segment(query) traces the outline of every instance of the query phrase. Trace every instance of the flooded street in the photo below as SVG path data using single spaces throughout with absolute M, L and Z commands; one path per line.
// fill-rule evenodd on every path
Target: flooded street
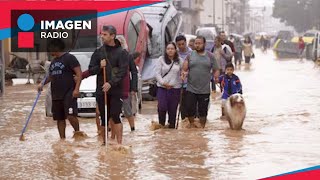
M 242 69 L 235 72 L 242 81 L 244 97 L 247 105 L 247 114 L 242 131 L 233 131 L 229 129 L 228 122 L 220 120 L 220 109 L 221 103 L 219 98 L 212 99 L 208 117 L 209 123 L 205 129 L 192 129 L 180 128 L 176 130 L 161 129 L 154 131 L 149 130 L 152 120 L 157 122 L 156 102 L 144 102 L 142 106 L 142 113 L 137 115 L 136 126 L 136 131 L 132 133 L 126 120 L 124 122 L 124 144 L 130 147 L 128 152 L 120 152 L 108 147 L 101 147 L 98 141 L 95 119 L 80 119 L 80 129 L 90 136 L 84 140 L 73 139 L 72 127 L 68 124 L 67 128 L 66 141 L 60 141 L 55 122 L 50 118 L 46 118 L 44 105 L 45 93 L 42 94 L 34 112 L 32 119 L 25 134 L 26 141 L 19 141 L 19 135 L 25 123 L 26 116 L 30 111 L 36 95 L 35 85 L 27 85 L 7 87 L 5 96 L 0 98 L 0 179 L 162 179 L 257 179 L 304 168 L 319 164 L 320 154 L 320 91 L 320 68 L 314 68 L 314 64 L 310 61 L 288 60 L 275 60 L 271 51 L 263 55 L 260 50 L 256 50 L 256 58 L 252 60 L 253 64 L 249 70 Z

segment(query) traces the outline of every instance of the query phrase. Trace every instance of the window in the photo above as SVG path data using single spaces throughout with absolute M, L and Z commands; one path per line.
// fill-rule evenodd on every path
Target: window
M 171 38 L 170 32 L 168 28 L 167 26 L 165 33 L 165 48 L 167 44 L 172 41 L 172 36 Z
M 314 37 L 316 35 L 313 33 L 307 33 L 303 36 L 306 37 Z
M 134 52 L 136 48 L 137 38 L 138 40 L 138 34 L 137 34 L 133 24 L 130 20 L 128 28 L 128 43 L 127 41 L 128 47 L 130 52 Z
M 142 19 L 140 15 L 136 13 L 134 13 L 131 19 L 131 21 L 133 24 L 136 30 L 136 31 L 138 35 L 140 31 L 141 21 Z
M 175 37 L 178 32 L 178 27 L 180 19 L 180 15 L 178 14 L 175 15 L 175 16 L 171 18 L 171 19 L 168 23 L 165 30 L 165 46 L 170 42 L 174 40 Z
M 128 46 L 130 53 L 135 52 L 136 48 L 136 46 L 137 42 L 141 27 L 141 21 L 142 19 L 140 15 L 136 13 L 134 13 L 130 20 L 128 28 Z
M 172 20 L 168 22 L 166 29 L 167 29 L 166 31 L 168 30 L 171 37 L 174 37 L 177 31 L 177 24 L 178 26 L 177 22 L 178 22 L 176 18 L 178 16 L 174 16 L 176 17 L 172 18 Z

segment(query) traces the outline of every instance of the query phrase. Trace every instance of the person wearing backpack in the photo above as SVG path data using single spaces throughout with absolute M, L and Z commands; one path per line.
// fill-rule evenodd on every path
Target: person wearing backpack
M 186 96 L 187 112 L 187 116 L 191 127 L 195 127 L 194 123 L 194 119 L 196 114 L 196 108 L 198 103 L 199 118 L 201 125 L 204 129 L 207 119 L 208 107 L 210 92 L 210 82 L 212 74 L 216 80 L 219 75 L 219 71 L 220 67 L 212 53 L 205 50 L 206 40 L 203 36 L 198 36 L 195 40 L 195 50 L 191 54 L 187 56 L 187 58 L 184 62 L 182 70 L 181 78 L 183 79 L 188 78 Z
M 167 112 L 169 117 L 168 123 L 169 121 L 169 128 L 175 128 L 177 111 L 178 105 L 179 104 L 182 82 L 180 78 L 181 68 L 183 61 L 179 56 L 177 50 L 177 45 L 173 42 L 169 42 L 166 47 L 165 54 L 159 58 L 158 63 L 156 67 L 156 77 L 158 89 L 157 88 L 158 110 L 158 116 L 159 124 L 165 126 Z
M 224 74 L 225 67 L 228 62 L 231 62 L 232 54 L 232 50 L 228 45 L 223 43 L 223 39 L 219 36 L 218 35 L 215 39 L 215 44 L 211 51 L 213 54 L 216 60 L 220 67 L 220 74 Z M 212 84 L 212 91 L 215 92 L 216 92 L 215 80 L 212 76 L 211 82 Z

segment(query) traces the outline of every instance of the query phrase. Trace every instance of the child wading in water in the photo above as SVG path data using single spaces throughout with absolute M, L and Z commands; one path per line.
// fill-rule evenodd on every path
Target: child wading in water
M 225 67 L 225 74 L 221 75 L 219 78 L 219 82 L 221 85 L 222 90 L 223 88 L 222 102 L 222 106 L 221 108 L 222 114 L 221 118 L 225 118 L 225 112 L 224 114 L 225 106 L 226 102 L 229 97 L 234 94 L 238 93 L 242 94 L 242 86 L 240 80 L 238 76 L 234 74 L 234 67 L 232 63 L 228 63 Z

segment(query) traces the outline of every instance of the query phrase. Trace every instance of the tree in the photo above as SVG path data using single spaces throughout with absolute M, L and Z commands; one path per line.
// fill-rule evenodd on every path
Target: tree
M 320 23 L 320 1 L 318 0 L 275 0 L 274 2 L 273 13 L 273 17 L 277 18 L 281 18 L 280 19 L 281 22 L 285 22 L 286 25 L 290 25 L 294 27 L 295 28 L 297 32 L 301 32 L 305 31 L 314 27 L 318 27 L 319 29 Z

